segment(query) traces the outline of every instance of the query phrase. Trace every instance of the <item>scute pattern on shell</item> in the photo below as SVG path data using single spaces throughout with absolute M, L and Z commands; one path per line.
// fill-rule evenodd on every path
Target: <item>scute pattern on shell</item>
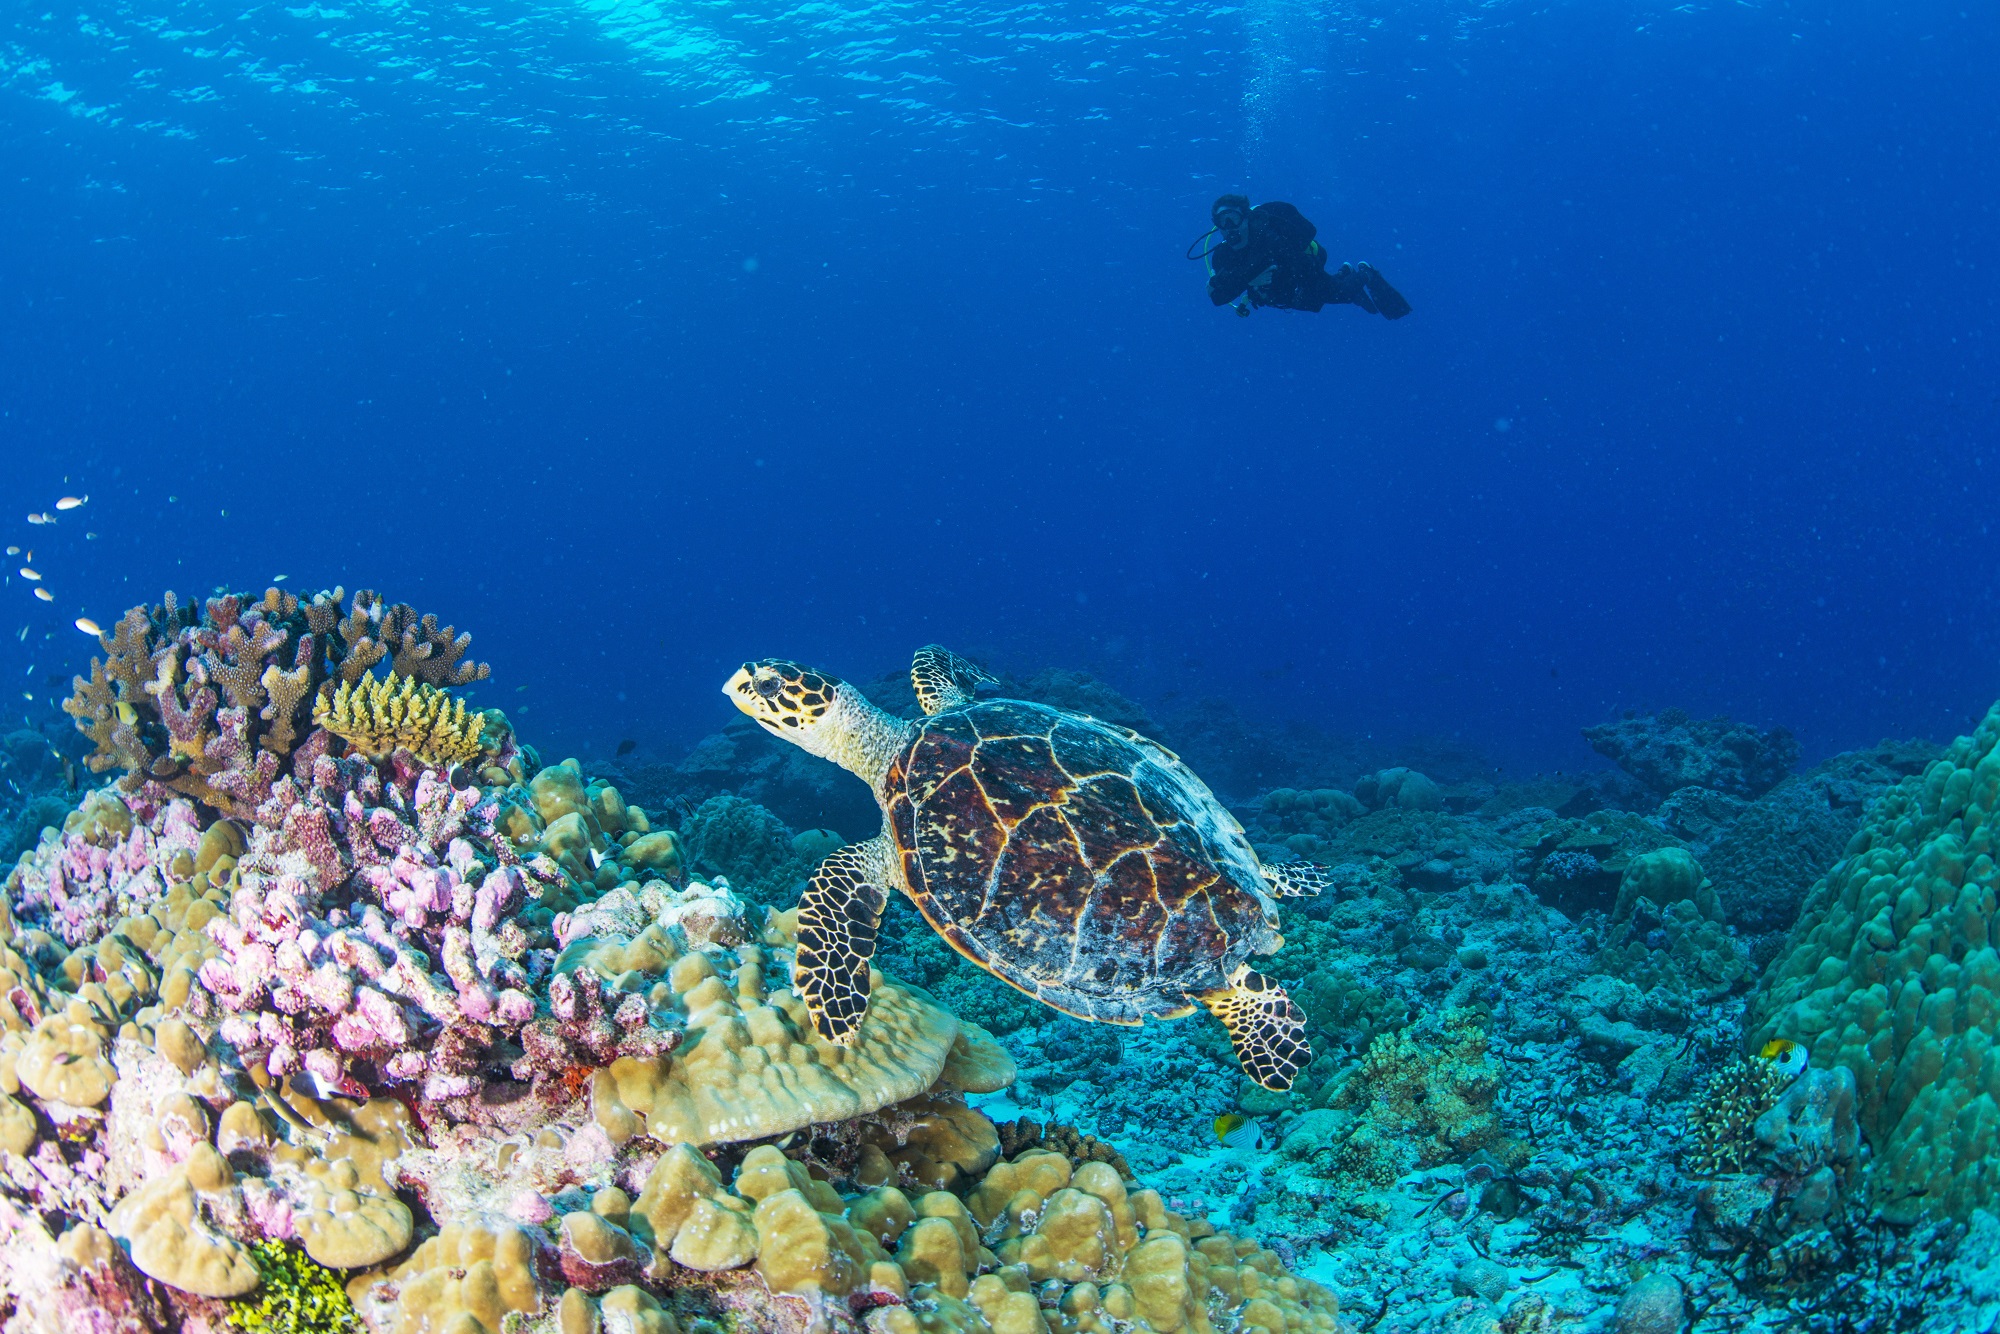
M 884 780 L 889 827 L 912 897 L 935 929 L 968 958 L 1048 1005 L 1081 1018 L 1127 1024 L 1188 1013 L 1196 995 L 1224 985 L 1236 964 L 1276 945 L 1276 913 L 1242 828 L 1174 755 L 1135 733 L 1039 704 L 991 700 L 926 719 Z

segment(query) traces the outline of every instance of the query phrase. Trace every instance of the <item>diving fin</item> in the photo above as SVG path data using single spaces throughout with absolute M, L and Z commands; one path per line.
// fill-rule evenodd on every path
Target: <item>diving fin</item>
M 1381 315 L 1388 320 L 1400 319 L 1412 312 L 1411 304 L 1388 283 L 1378 270 L 1364 261 L 1357 266 L 1364 289 Z

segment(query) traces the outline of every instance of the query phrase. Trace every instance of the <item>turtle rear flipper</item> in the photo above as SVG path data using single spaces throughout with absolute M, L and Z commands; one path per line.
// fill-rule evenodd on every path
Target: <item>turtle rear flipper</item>
M 793 985 L 804 1001 L 818 1034 L 831 1042 L 850 1046 L 856 1039 L 869 1002 L 871 961 L 886 900 L 883 867 L 886 844 L 881 837 L 842 847 L 827 856 L 812 875 L 799 903 Z
M 912 679 L 919 705 L 928 716 L 976 702 L 981 686 L 997 686 L 997 680 L 989 674 L 940 646 L 933 643 L 918 650 L 912 663 Z
M 1261 869 L 1276 894 L 1281 897 L 1296 897 L 1315 896 L 1332 886 L 1332 868 L 1311 862 L 1288 862 L 1275 864 L 1263 863 Z
M 1245 1074 L 1265 1089 L 1282 1092 L 1289 1089 L 1298 1071 L 1311 1057 L 1311 1049 L 1304 1036 L 1304 1016 L 1279 983 L 1240 964 L 1227 986 L 1198 997 L 1229 1031 L 1234 1051 Z

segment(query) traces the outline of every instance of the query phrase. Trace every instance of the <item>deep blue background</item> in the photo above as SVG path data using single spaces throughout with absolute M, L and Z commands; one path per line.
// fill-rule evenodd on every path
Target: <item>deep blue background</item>
M 1899 734 L 1951 735 L 2000 693 L 1993 534 L 2000 407 L 2000 19 L 1961 4 L 1485 5 L 839 8 L 784 15 L 701 5 L 450 9 L 186 5 L 116 16 L 65 0 L 0 25 L 0 528 L 34 554 L 56 603 L 0 588 L 0 664 L 43 708 L 92 647 L 68 625 L 176 587 L 369 585 L 471 629 L 496 678 L 483 692 L 554 751 L 603 751 L 625 734 L 665 751 L 732 716 L 716 689 L 742 657 L 784 654 L 865 679 L 934 638 L 1016 670 L 1079 664 L 1144 697 L 1214 695 L 1372 735 L 1458 733 L 1514 768 L 1589 762 L 1575 729 L 1623 707 L 1679 706 L 1794 727 L 1812 754 Z M 1396 326 L 1346 309 L 1238 320 L 1209 306 L 1182 251 L 1220 190 L 1299 203 L 1335 256 L 1378 263 L 1418 308 Z M 92 499 L 51 529 L 21 523 L 68 490 Z

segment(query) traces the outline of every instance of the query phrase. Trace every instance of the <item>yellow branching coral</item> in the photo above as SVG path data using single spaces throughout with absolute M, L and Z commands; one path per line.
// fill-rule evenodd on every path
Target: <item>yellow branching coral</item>
M 436 687 L 393 671 L 383 680 L 368 674 L 352 685 L 343 679 L 335 689 L 322 691 L 314 706 L 314 722 L 349 743 L 356 752 L 379 759 L 402 747 L 427 764 L 438 765 L 470 762 L 482 754 L 481 734 L 485 715 L 468 712 L 463 701 Z
M 231 1327 L 252 1334 L 349 1334 L 359 1326 L 351 1301 L 335 1274 L 297 1248 L 284 1243 L 266 1240 L 254 1244 L 249 1251 L 263 1282 L 253 1295 L 230 1302 L 226 1319 Z

